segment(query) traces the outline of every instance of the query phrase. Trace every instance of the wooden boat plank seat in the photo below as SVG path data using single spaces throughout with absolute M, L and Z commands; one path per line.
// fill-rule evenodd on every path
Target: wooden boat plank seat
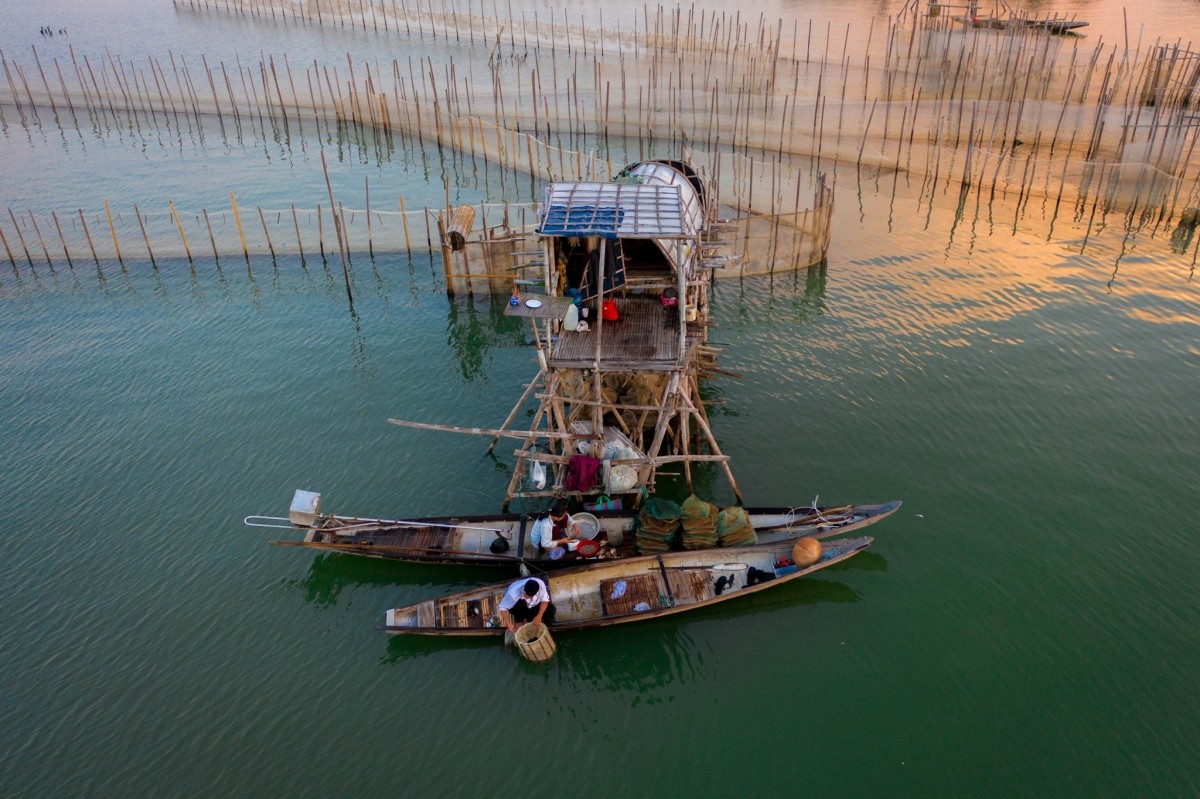
M 466 603 L 442 599 L 437 602 L 437 626 L 445 628 L 460 628 L 466 626 Z
M 443 549 L 446 545 L 448 529 L 443 527 L 423 526 L 403 526 L 393 528 L 363 537 L 373 545 L 423 550 Z
M 423 628 L 435 627 L 435 603 L 432 599 L 421 603 L 416 607 L 417 621 L 417 626 Z
M 475 600 L 453 602 L 438 600 L 436 610 L 438 622 L 438 626 L 446 628 L 482 628 L 487 626 L 487 620 L 498 613 L 498 607 L 503 595 L 494 595 Z
M 661 607 L 660 597 L 665 597 L 667 592 L 661 574 L 656 571 L 625 577 L 616 577 L 603 580 L 600 585 L 602 607 L 605 615 L 624 615 L 634 612 L 634 607 L 644 601 L 652 609 Z M 613 596 L 615 586 L 622 580 L 625 584 L 625 592 L 619 597 Z
M 698 568 L 692 569 L 667 571 L 668 579 L 676 603 L 685 603 L 689 604 L 706 600 L 715 596 L 712 573 L 709 569 Z
M 504 595 L 499 594 L 481 599 L 478 605 L 480 623 L 472 626 L 486 626 L 488 620 L 494 616 L 498 615 L 498 606 Z

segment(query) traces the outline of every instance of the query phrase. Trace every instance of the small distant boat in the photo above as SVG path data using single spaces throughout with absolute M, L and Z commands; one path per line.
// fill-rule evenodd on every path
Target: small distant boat
M 270 543 L 379 558 L 428 563 L 506 566 L 528 565 L 540 569 L 559 569 L 602 560 L 613 560 L 639 556 L 634 539 L 635 510 L 615 510 L 573 515 L 587 519 L 592 528 L 583 535 L 599 544 L 568 552 L 561 549 L 549 556 L 537 551 L 531 539 L 534 518 L 527 514 L 505 514 L 428 517 L 403 520 L 373 519 L 320 513 L 320 493 L 296 491 L 288 517 L 246 516 L 247 526 L 305 531 L 302 540 L 279 540 Z M 884 503 L 797 507 L 745 508 L 746 516 L 760 546 L 791 542 L 801 537 L 826 538 L 859 530 L 882 520 L 900 508 L 900 500 Z
M 981 15 L 977 5 L 973 4 L 967 8 L 967 13 L 955 18 L 972 28 L 1004 30 L 1020 28 L 1042 30 L 1055 34 L 1062 34 L 1089 25 L 1087 21 L 1054 14 L 1050 14 L 1044 17 L 1032 17 L 1015 9 L 1003 0 L 999 1 L 1005 13 L 999 13 L 999 8 L 993 9 L 993 14 Z M 932 9 L 940 5 L 934 0 L 931 6 L 931 15 L 936 16 Z
M 675 552 L 636 557 L 554 572 L 545 578 L 557 614 L 550 630 L 555 632 L 627 623 L 676 614 L 766 590 L 803 577 L 850 558 L 868 548 L 873 541 L 869 536 L 820 542 L 820 560 L 802 569 L 791 563 L 793 542 L 767 546 Z M 473 636 L 502 635 L 506 629 L 499 617 L 499 604 L 512 581 L 506 581 L 388 610 L 383 631 L 394 634 Z
M 1063 18 L 1041 18 L 1001 17 L 990 16 L 986 17 L 969 17 L 962 20 L 974 28 L 987 28 L 1001 30 L 1012 28 L 1019 28 L 1043 30 L 1053 34 L 1062 34 L 1088 25 L 1088 21 Z
M 1061 34 L 1089 25 L 1087 21 L 1063 18 L 1030 18 L 1020 20 L 1025 27 L 1040 29 L 1055 34 Z

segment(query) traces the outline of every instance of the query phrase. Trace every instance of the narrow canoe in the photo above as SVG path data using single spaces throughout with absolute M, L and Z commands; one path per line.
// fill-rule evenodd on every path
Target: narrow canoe
M 766 546 L 674 552 L 630 558 L 552 572 L 544 578 L 557 612 L 556 622 L 549 628 L 554 632 L 627 623 L 676 614 L 773 588 L 848 559 L 868 548 L 873 540 L 869 536 L 820 542 L 821 559 L 809 567 L 779 566 L 781 560 L 792 556 L 792 542 Z M 506 581 L 388 610 L 383 630 L 395 634 L 474 636 L 500 635 L 506 631 L 498 616 L 499 604 L 512 581 Z
M 304 530 L 303 540 L 271 541 L 277 545 L 302 547 L 379 558 L 414 562 L 509 566 L 525 563 L 540 569 L 561 569 L 592 562 L 576 553 L 558 553 L 561 557 L 552 560 L 536 550 L 531 539 L 534 518 L 526 514 L 470 515 L 391 520 L 309 513 L 293 514 L 289 518 L 253 516 L 244 519 L 249 526 Z M 832 506 L 746 508 L 748 519 L 755 531 L 758 545 L 772 545 L 806 536 L 821 539 L 861 530 L 898 511 L 901 501 Z M 633 531 L 636 510 L 594 512 L 599 528 L 594 538 L 610 543 L 602 551 L 603 559 L 617 560 L 638 555 Z M 316 499 L 314 506 L 319 504 L 319 495 L 297 492 Z

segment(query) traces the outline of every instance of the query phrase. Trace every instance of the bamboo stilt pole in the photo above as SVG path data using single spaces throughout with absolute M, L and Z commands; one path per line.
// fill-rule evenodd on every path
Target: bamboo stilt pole
M 504 421 L 498 429 L 503 431 L 507 429 L 529 397 L 535 387 L 544 379 L 545 372 L 540 369 L 535 376 L 526 386 L 521 396 Z M 495 446 L 501 440 L 501 436 L 498 432 L 493 438 L 487 449 L 489 454 L 493 451 Z

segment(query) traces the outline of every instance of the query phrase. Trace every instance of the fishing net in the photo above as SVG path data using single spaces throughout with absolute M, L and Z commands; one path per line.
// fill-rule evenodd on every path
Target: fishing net
M 717 537 L 721 546 L 748 546 L 757 544 L 757 536 L 744 509 L 740 507 L 732 506 L 721 510 L 717 516 Z
M 684 502 L 681 508 L 683 533 L 682 538 L 683 547 L 690 550 L 710 548 L 717 544 L 717 521 L 718 511 L 716 506 L 692 494 Z
M 636 544 L 640 554 L 655 554 L 669 551 L 679 530 L 679 523 L 681 510 L 678 504 L 670 500 L 658 498 L 649 498 L 644 502 L 637 519 Z

